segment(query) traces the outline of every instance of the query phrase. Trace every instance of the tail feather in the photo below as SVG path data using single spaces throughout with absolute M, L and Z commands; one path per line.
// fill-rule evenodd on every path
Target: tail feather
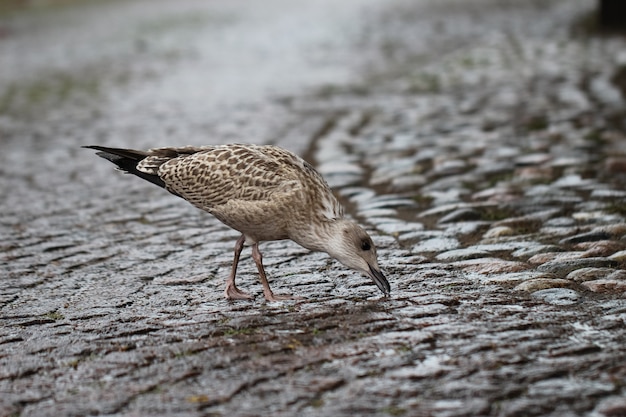
M 108 160 L 116 165 L 121 170 L 139 177 L 163 188 L 165 188 L 165 184 L 158 175 L 146 173 L 138 170 L 137 167 L 138 163 L 151 154 L 147 152 L 129 149 L 115 148 L 111 148 L 91 145 L 93 146 L 83 146 L 83 148 L 88 148 L 97 150 L 96 155 Z

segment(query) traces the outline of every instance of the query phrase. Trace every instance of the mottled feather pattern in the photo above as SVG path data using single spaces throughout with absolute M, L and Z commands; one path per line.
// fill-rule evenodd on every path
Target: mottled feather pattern
M 249 240 L 272 240 L 290 238 L 288 227 L 281 222 L 286 210 L 298 212 L 298 207 L 306 207 L 319 215 L 329 219 L 343 217 L 343 209 L 322 177 L 304 160 L 280 148 L 271 146 L 230 144 L 216 146 L 151 149 L 149 156 L 138 164 L 138 170 L 157 175 L 164 181 L 167 190 L 184 198 L 197 207 L 209 212 L 231 227 L 241 231 L 245 230 Z M 272 228 L 264 227 L 262 232 L 254 229 L 259 223 L 272 224 Z M 273 204 L 264 204 L 263 201 L 284 201 L 280 208 Z M 232 212 L 239 213 L 236 219 L 232 218 Z M 302 223 L 311 221 L 303 218 Z

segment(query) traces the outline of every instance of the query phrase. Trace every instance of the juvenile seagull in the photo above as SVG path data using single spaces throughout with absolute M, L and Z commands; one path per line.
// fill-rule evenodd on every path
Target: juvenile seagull
M 265 298 L 269 301 L 289 299 L 294 297 L 274 294 L 269 287 L 258 246 L 259 242 L 289 239 L 310 250 L 325 252 L 346 266 L 368 275 L 386 296 L 390 293 L 390 285 L 378 266 L 376 249 L 368 233 L 355 222 L 345 217 L 343 208 L 334 196 L 324 179 L 312 166 L 296 155 L 280 147 L 245 144 L 230 144 L 217 146 L 169 148 L 160 148 L 143 151 L 95 146 L 84 146 L 98 151 L 98 155 L 116 164 L 119 169 L 149 181 L 186 200 L 195 206 L 210 213 L 226 225 L 242 233 L 235 246 L 233 263 L 224 293 L 227 299 L 249 299 L 253 297 L 237 288 L 235 278 L 240 255 L 245 243 L 252 246 L 252 256 L 257 266 Z

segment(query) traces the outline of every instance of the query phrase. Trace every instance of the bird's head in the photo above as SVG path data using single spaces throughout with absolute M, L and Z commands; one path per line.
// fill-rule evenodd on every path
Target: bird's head
M 370 277 L 381 291 L 387 296 L 390 291 L 390 285 L 378 266 L 376 247 L 368 233 L 355 222 L 347 219 L 332 220 L 331 232 L 325 244 L 327 253 L 334 258 L 346 266 L 362 273 Z

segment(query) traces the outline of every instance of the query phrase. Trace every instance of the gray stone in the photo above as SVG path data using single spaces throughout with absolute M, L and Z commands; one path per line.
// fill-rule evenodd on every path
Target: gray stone
M 594 292 L 607 293 L 615 293 L 620 294 L 626 292 L 626 280 L 620 279 L 611 279 L 607 278 L 603 279 L 591 280 L 583 282 L 582 285 L 589 290 Z
M 378 217 L 370 218 L 369 221 L 374 224 L 377 229 L 384 233 L 397 235 L 398 234 L 405 234 L 410 233 L 421 232 L 424 228 L 423 224 L 416 222 L 407 222 L 392 218 Z
M 563 226 L 553 227 L 555 226 L 547 227 L 544 226 L 539 229 L 539 233 L 544 236 L 562 239 L 565 236 L 570 236 L 576 234 L 581 230 L 577 227 L 571 227 Z
M 399 197 L 397 196 L 392 195 L 388 196 L 375 198 L 362 202 L 359 206 L 362 210 L 378 209 L 391 208 L 397 208 L 401 207 L 406 208 L 410 208 L 415 206 L 415 202 L 413 200 Z
M 516 234 L 514 229 L 510 227 L 506 226 L 494 226 L 487 231 L 483 235 L 483 239 L 495 239 Z
M 591 202 L 594 206 L 589 208 L 597 210 L 593 211 L 579 211 L 572 214 L 572 217 L 576 220 L 583 223 L 590 224 L 611 224 L 623 222 L 623 217 L 618 215 L 608 214 L 602 210 L 606 204 Z M 587 207 L 578 207 L 584 209 L 590 209 Z
M 624 250 L 616 252 L 609 256 L 609 259 L 619 262 L 623 262 L 626 261 L 626 250 Z
M 449 262 L 478 258 L 482 258 L 486 257 L 490 253 L 487 251 L 474 248 L 464 248 L 462 249 L 456 249 L 443 252 L 437 255 L 436 259 L 440 261 Z
M 604 199 L 626 198 L 626 191 L 609 189 L 594 189 L 591 194 L 591 198 L 595 198 Z
M 567 274 L 566 278 L 573 281 L 578 282 L 582 282 L 606 277 L 614 271 L 616 271 L 612 268 L 605 268 L 589 267 L 574 270 L 568 274 Z
M 617 416 L 626 415 L 626 397 L 622 396 L 614 395 L 605 398 L 598 402 L 592 413 L 589 415 L 592 417 L 610 417 Z
M 572 284 L 570 281 L 563 279 L 542 277 L 544 278 L 533 278 L 525 281 L 516 286 L 515 289 L 519 291 L 536 292 L 541 290 L 559 288 L 566 287 Z
M 508 252 L 516 250 L 523 248 L 533 247 L 537 243 L 514 239 L 504 241 L 504 239 L 501 239 L 497 242 L 492 243 L 486 242 L 477 244 L 472 247 L 479 250 L 484 250 L 490 252 Z
M 526 154 L 518 157 L 515 161 L 516 165 L 522 165 L 520 166 L 529 165 L 539 165 L 547 162 L 553 158 L 552 154 L 546 153 L 535 153 L 533 154 Z
M 544 222 L 543 226 L 546 227 L 571 227 L 575 225 L 575 220 L 569 217 L 559 217 L 555 218 L 549 219 L 548 220 Z
M 532 298 L 537 298 L 547 303 L 560 306 L 565 306 L 575 304 L 580 301 L 580 294 L 576 291 L 571 289 L 563 288 L 549 288 L 536 291 L 531 294 Z
M 520 248 L 512 252 L 511 256 L 518 258 L 528 258 L 538 254 L 547 253 L 552 253 L 557 252 L 563 250 L 559 246 L 549 245 L 535 244 L 530 246 Z
M 359 210 L 357 213 L 358 216 L 366 219 L 378 217 L 384 217 L 397 216 L 397 210 L 393 209 L 385 208 L 376 208 L 378 209 Z
M 436 237 L 438 238 L 433 238 L 422 241 L 415 245 L 412 249 L 413 253 L 436 252 L 449 251 L 457 248 L 461 245 L 457 239 L 448 237 Z
M 467 167 L 467 162 L 463 160 L 445 160 L 440 163 L 435 164 L 433 171 L 433 174 L 438 175 L 453 175 L 464 171 Z
M 561 276 L 565 276 L 576 269 L 592 267 L 597 268 L 615 268 L 618 264 L 616 261 L 604 258 L 584 258 L 580 259 L 570 259 L 550 261 L 538 266 L 537 271 L 553 273 Z
M 391 180 L 391 186 L 393 190 L 397 191 L 414 190 L 417 188 L 422 186 L 427 183 L 427 179 L 421 175 L 404 175 L 400 176 L 394 176 Z
M 433 207 L 427 210 L 418 213 L 418 217 L 442 216 L 448 213 L 459 209 L 476 207 L 470 204 L 464 203 L 460 203 L 453 203 L 439 204 L 433 205 Z
M 611 272 L 607 277 L 607 279 L 618 280 L 626 280 L 626 270 L 621 269 Z
M 470 208 L 463 208 L 451 212 L 439 219 L 439 223 L 443 224 L 447 223 L 465 221 L 479 220 L 481 217 L 480 213 L 474 209 Z
M 559 242 L 559 244 L 574 244 L 584 242 L 590 242 L 603 240 L 610 239 L 611 235 L 604 231 L 592 231 L 585 233 L 577 234 L 577 235 L 562 239 Z
M 482 258 L 477 258 L 459 261 L 452 263 L 453 266 L 467 272 L 472 272 L 480 274 L 498 274 L 519 272 L 528 269 L 528 265 L 521 262 L 510 261 L 489 257 L 484 257 Z
M 553 275 L 530 270 L 525 271 L 517 272 L 507 272 L 499 274 L 491 274 L 487 276 L 480 277 L 480 281 L 485 284 L 492 284 L 507 285 L 519 284 L 525 281 L 536 279 L 552 279 L 556 278 Z
M 446 224 L 444 234 L 448 236 L 456 236 L 461 237 L 475 234 L 479 232 L 485 228 L 489 226 L 489 222 L 477 221 L 470 221 L 466 222 L 458 222 L 454 223 Z
M 607 393 L 613 391 L 615 388 L 614 384 L 610 382 L 591 381 L 583 379 L 567 378 L 559 378 L 557 377 L 533 383 L 529 389 L 531 390 L 539 396 L 546 397 L 552 397 L 554 393 L 559 392 L 562 394 L 566 393 L 574 398 L 582 392 L 593 392 L 597 394 Z

